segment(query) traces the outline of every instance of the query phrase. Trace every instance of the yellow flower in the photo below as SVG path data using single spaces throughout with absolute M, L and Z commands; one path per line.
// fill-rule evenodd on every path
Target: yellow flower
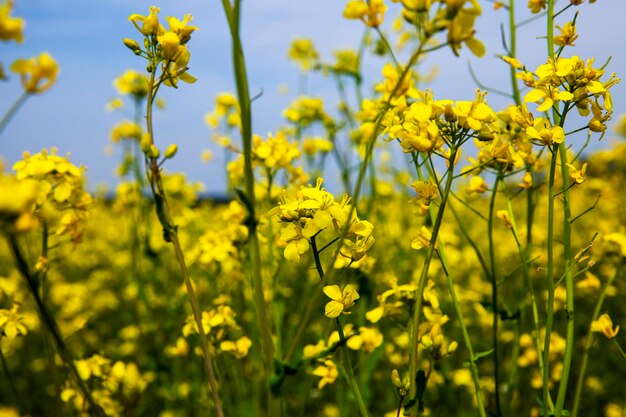
M 293 40 L 288 51 L 288 58 L 299 64 L 301 70 L 305 72 L 315 67 L 319 59 L 319 55 L 311 39 L 303 38 L 299 38 Z
M 332 301 L 328 302 L 325 307 L 325 315 L 330 318 L 334 318 L 338 317 L 342 314 L 351 314 L 345 311 L 353 305 L 360 296 L 359 295 L 352 285 L 349 284 L 344 287 L 343 291 L 338 285 L 331 285 L 323 287 L 323 291 Z
M 430 246 L 430 242 L 432 237 L 432 233 L 426 226 L 422 226 L 418 235 L 415 239 L 412 240 L 411 244 L 411 248 L 418 250 L 425 248 Z
M 13 40 L 20 44 L 23 40 L 23 32 L 24 22 L 22 18 L 11 17 L 10 15 L 13 4 L 13 1 L 8 1 L 1 5 L 0 6 L 0 40 L 7 41 Z
M 165 17 L 169 24 L 170 31 L 174 33 L 179 37 L 180 43 L 182 45 L 186 44 L 190 39 L 192 33 L 199 28 L 195 26 L 186 26 L 193 18 L 191 14 L 186 14 L 182 21 L 175 17 Z
M 481 194 L 487 191 L 488 190 L 488 186 L 484 179 L 479 176 L 475 176 L 471 178 L 470 183 L 466 191 L 467 194 L 478 193 L 476 194 Z
M 23 323 L 24 316 L 18 313 L 18 305 L 14 305 L 11 310 L 0 309 L 0 334 L 4 333 L 8 340 L 12 340 L 19 335 L 25 335 L 27 332 L 27 327 Z
M 133 14 L 129 16 L 128 20 L 132 22 L 135 27 L 145 36 L 151 35 L 155 35 L 160 32 L 163 28 L 160 24 L 158 19 L 158 15 L 160 8 L 151 5 L 149 15 L 145 16 L 137 14 Z M 138 22 L 143 24 L 141 28 L 138 26 Z
M 321 377 L 321 379 L 318 384 L 318 388 L 322 389 L 325 385 L 334 383 L 339 374 L 337 367 L 332 360 L 325 360 L 323 364 L 318 366 L 313 372 L 314 375 Z
M 128 70 L 123 74 L 114 80 L 113 84 L 120 94 L 125 95 L 131 95 L 138 99 L 146 96 L 148 91 L 148 86 L 149 80 L 145 75 L 134 70 Z
M 498 56 L 514 68 L 516 69 L 520 69 L 524 66 L 523 65 L 518 59 L 511 57 L 502 55 Z
M 229 352 L 233 354 L 237 358 L 242 358 L 247 355 L 249 350 L 252 345 L 252 341 L 248 337 L 244 336 L 235 341 L 223 341 L 220 345 L 220 349 L 225 352 Z
M 167 60 L 172 60 L 178 55 L 181 44 L 181 40 L 177 34 L 171 31 L 168 31 L 163 34 L 158 36 L 157 39 L 162 48 L 164 58 Z
M 11 71 L 20 75 L 22 83 L 26 92 L 31 93 L 42 93 L 51 87 L 56 80 L 59 70 L 58 65 L 48 53 L 45 52 L 36 57 L 29 59 L 17 59 L 11 66 Z
M 574 46 L 574 41 L 580 36 L 576 32 L 576 28 L 573 22 L 567 22 L 563 27 L 557 26 L 557 28 L 561 31 L 560 35 L 554 37 L 554 44 L 561 46 Z
M 565 136 L 563 128 L 559 126 L 550 127 L 550 122 L 544 118 L 538 118 L 533 121 L 533 126 L 527 128 L 526 132 L 529 136 L 545 145 L 549 146 L 555 143 L 563 143 Z
M 343 16 L 348 19 L 361 19 L 368 27 L 377 27 L 381 25 L 383 21 L 385 12 L 387 8 L 383 0 L 370 0 L 366 2 L 362 0 L 350 0 L 346 6 L 343 13 Z
M 579 184 L 583 183 L 586 179 L 586 178 L 585 174 L 588 163 L 583 164 L 581 169 L 580 170 L 576 169 L 573 165 L 569 164 L 565 164 L 569 167 L 569 175 L 571 180 L 576 183 Z
M 535 14 L 540 13 L 542 10 L 546 8 L 547 0 L 529 0 L 528 3 L 528 7 L 534 15 Z
M 611 319 L 608 314 L 602 314 L 598 319 L 592 322 L 591 327 L 591 332 L 598 332 L 602 334 L 609 339 L 613 339 L 618 334 L 619 330 L 619 325 L 613 328 L 613 324 Z

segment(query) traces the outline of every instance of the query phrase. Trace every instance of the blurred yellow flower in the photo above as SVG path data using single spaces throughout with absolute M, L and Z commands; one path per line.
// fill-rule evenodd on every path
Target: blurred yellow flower
M 614 327 L 611 319 L 608 314 L 602 314 L 598 319 L 592 322 L 591 327 L 591 332 L 598 332 L 602 334 L 609 339 L 613 339 L 617 335 L 619 331 L 619 326 Z
M 20 44 L 23 40 L 24 19 L 10 16 L 11 11 L 13 5 L 12 1 L 8 1 L 1 5 L 0 6 L 0 40 L 7 41 L 13 40 Z
M 23 86 L 26 92 L 34 94 L 43 92 L 50 88 L 55 82 L 59 71 L 59 67 L 50 54 L 43 52 L 39 56 L 28 59 L 19 59 L 13 62 L 10 70 L 20 75 Z

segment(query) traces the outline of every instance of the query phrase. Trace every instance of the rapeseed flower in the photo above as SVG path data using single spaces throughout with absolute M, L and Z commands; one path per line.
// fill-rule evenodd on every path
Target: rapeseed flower
M 338 285 L 331 285 L 323 287 L 323 292 L 332 300 L 325 305 L 325 315 L 330 318 L 334 318 L 338 317 L 342 314 L 351 314 L 345 310 L 353 306 L 355 302 L 360 296 L 351 284 L 347 284 L 342 290 Z

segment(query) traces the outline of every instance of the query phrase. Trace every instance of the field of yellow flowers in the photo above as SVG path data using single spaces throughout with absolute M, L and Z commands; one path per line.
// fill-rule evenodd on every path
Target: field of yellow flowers
M 119 40 L 143 70 L 125 72 L 113 82 L 120 95 L 107 106 L 135 114 L 112 128 L 111 139 L 124 153 L 114 194 L 89 193 L 84 168 L 55 149 L 34 150 L 0 171 L 0 416 L 7 416 L 383 416 L 589 416 L 626 417 L 624 332 L 626 281 L 626 143 L 585 150 L 606 135 L 626 137 L 626 117 L 607 129 L 614 112 L 611 91 L 620 80 L 591 56 L 576 56 L 576 19 L 590 8 L 610 6 L 581 0 L 529 0 L 522 16 L 512 0 L 346 0 L 343 17 L 362 22 L 362 43 L 325 61 L 311 39 L 295 39 L 287 53 L 305 75 L 324 77 L 336 84 L 343 102 L 333 111 L 321 97 L 301 96 L 282 111 L 286 124 L 265 136 L 256 135 L 251 122 L 257 96 L 250 92 L 239 15 L 246 2 L 222 0 L 222 12 L 229 26 L 236 92 L 219 94 L 206 120 L 214 140 L 227 154 L 228 197 L 221 200 L 203 198 L 201 184 L 187 181 L 184 174 L 167 171 L 180 144 L 166 143 L 155 126 L 163 90 L 195 83 L 191 48 L 196 29 L 191 16 L 164 17 L 156 5 L 127 17 L 137 36 Z M 433 52 L 487 54 L 476 29 L 485 6 L 500 9 L 505 22 L 502 31 L 504 76 L 510 79 L 509 105 L 497 109 L 488 104 L 489 87 L 479 85 L 472 100 L 438 96 L 416 66 Z M 23 85 L 23 93 L 0 120 L 0 135 L 17 112 L 29 112 L 25 101 L 54 87 L 59 68 L 52 55 L 1 63 L 0 78 Z M 541 65 L 528 67 L 516 57 L 524 42 L 515 36 L 522 22 L 543 21 Z M 25 21 L 14 13 L 13 0 L 0 1 L 0 40 L 22 43 Z M 374 86 L 365 84 L 361 60 L 371 54 L 387 60 Z

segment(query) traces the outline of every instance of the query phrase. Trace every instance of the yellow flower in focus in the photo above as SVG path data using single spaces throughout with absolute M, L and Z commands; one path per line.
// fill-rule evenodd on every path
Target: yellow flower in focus
M 586 178 L 585 174 L 588 163 L 584 163 L 581 168 L 580 170 L 576 169 L 573 165 L 568 163 L 569 164 L 565 164 L 569 167 L 569 174 L 570 178 L 574 183 L 579 184 L 583 183 L 586 179 Z
M 52 57 L 45 52 L 36 57 L 29 59 L 17 59 L 11 66 L 11 71 L 20 75 L 23 86 L 26 92 L 33 94 L 42 93 L 51 87 L 55 82 L 59 71 L 59 67 Z
M 334 318 L 338 317 L 342 314 L 351 314 L 345 311 L 353 305 L 360 296 L 359 295 L 352 285 L 349 284 L 344 287 L 343 291 L 338 285 L 331 285 L 323 287 L 323 291 L 332 301 L 328 302 L 325 307 L 325 315 L 330 318 Z
M 181 44 L 181 40 L 177 34 L 171 31 L 168 31 L 163 34 L 158 36 L 157 39 L 162 48 L 164 58 L 167 60 L 172 60 L 178 55 Z
M 182 45 L 186 44 L 190 39 L 192 32 L 199 29 L 198 27 L 194 26 L 189 26 L 187 25 L 193 18 L 191 14 L 185 14 L 182 21 L 175 17 L 165 17 L 169 24 L 170 31 L 174 33 L 179 37 L 180 43 Z
M 545 145 L 549 146 L 555 143 L 563 143 L 565 136 L 563 128 L 559 126 L 555 126 L 551 127 L 550 122 L 544 118 L 538 118 L 533 121 L 533 126 L 527 128 L 526 132 L 530 138 L 534 139 Z
M 11 17 L 10 15 L 13 5 L 13 1 L 8 1 L 1 5 L 0 6 L 0 40 L 7 41 L 13 40 L 20 44 L 23 40 L 23 36 L 24 20 L 21 18 Z
M 561 31 L 560 35 L 554 37 L 554 43 L 562 47 L 567 46 L 574 46 L 574 41 L 580 36 L 576 32 L 576 28 L 573 22 L 567 22 L 563 27 L 557 26 L 557 28 Z
M 602 314 L 598 319 L 592 322 L 591 327 L 591 332 L 598 332 L 602 334 L 609 339 L 613 339 L 617 335 L 619 331 L 619 326 L 614 327 L 611 319 L 608 314 Z
M 158 18 L 158 14 L 160 11 L 160 7 L 151 6 L 149 15 L 145 16 L 137 14 L 133 14 L 129 16 L 128 20 L 132 22 L 133 24 L 144 36 L 155 35 L 164 29 L 160 24 Z M 142 23 L 142 28 L 139 27 L 138 23 Z

